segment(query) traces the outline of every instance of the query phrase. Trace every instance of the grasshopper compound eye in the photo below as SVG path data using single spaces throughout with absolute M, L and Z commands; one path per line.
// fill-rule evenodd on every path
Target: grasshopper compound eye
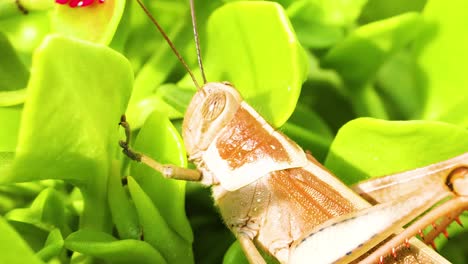
M 220 116 L 224 109 L 226 105 L 226 95 L 223 93 L 214 93 L 216 94 L 212 94 L 208 95 L 205 100 L 202 107 L 201 108 L 201 114 L 205 122 L 206 121 L 211 121 L 215 120 L 218 116 Z
M 221 83 L 207 83 L 194 96 L 186 111 L 183 128 L 183 135 L 188 153 L 189 155 L 206 149 L 213 140 L 215 136 L 226 124 L 232 120 L 242 101 L 240 94 L 231 86 Z

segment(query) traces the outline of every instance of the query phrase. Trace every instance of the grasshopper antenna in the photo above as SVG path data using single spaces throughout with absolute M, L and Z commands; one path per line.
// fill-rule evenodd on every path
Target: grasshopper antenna
M 169 38 L 166 33 L 159 24 L 146 7 L 141 1 L 142 0 L 137 0 L 138 3 L 146 14 L 157 28 L 158 30 L 169 45 L 172 50 L 189 74 L 194 84 L 197 88 L 199 91 L 201 88 L 196 79 L 193 73 L 190 69 L 185 61 L 177 50 L 173 43 Z M 199 53 L 198 41 L 198 37 L 196 33 L 197 46 L 197 51 L 199 64 L 201 67 L 201 61 Z M 192 8 L 192 23 L 194 23 L 195 19 L 194 20 L 193 6 Z M 205 84 L 206 82 L 205 77 L 202 69 L 202 73 L 204 80 Z M 194 27 L 194 32 L 196 32 L 196 30 Z M 193 4 L 191 0 L 191 5 Z
M 208 83 L 207 82 L 207 80 L 205 74 L 201 56 L 201 52 L 200 48 L 199 39 L 197 28 L 196 18 L 194 2 L 193 0 L 190 0 L 191 13 L 192 23 L 196 48 L 198 62 L 199 66 L 202 76 L 204 84 Z

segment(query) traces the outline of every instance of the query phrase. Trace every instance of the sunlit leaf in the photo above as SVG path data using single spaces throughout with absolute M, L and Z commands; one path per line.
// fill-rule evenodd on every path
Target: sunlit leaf
M 7 91 L 16 90 L 25 88 L 29 77 L 29 72 L 20 60 L 20 59 L 13 47 L 5 35 L 0 31 L 0 57 L 2 58 L 0 61 L 0 102 L 2 101 L 3 93 L 1 92 Z
M 78 8 L 72 8 L 67 5 L 56 5 L 52 18 L 53 23 L 52 23 L 54 31 L 65 35 L 90 41 L 98 43 L 106 44 L 110 43 L 117 28 L 125 7 L 126 0 L 107 0 L 103 3 L 95 3 L 89 6 Z
M 325 165 L 346 183 L 351 184 L 375 176 L 382 176 L 420 167 L 451 158 L 468 151 L 468 131 L 459 127 L 441 122 L 419 121 L 389 121 L 367 118 L 361 118 L 352 121 L 345 125 L 338 133 L 331 146 Z
M 143 164 L 133 163 L 130 170 L 131 174 L 150 198 L 161 214 L 169 226 L 189 243 L 193 242 L 193 237 L 191 229 L 185 214 L 185 182 L 174 180 L 164 178 L 161 174 Z M 182 139 L 167 117 L 163 114 L 156 111 L 149 117 L 140 131 L 136 140 L 134 148 L 143 153 L 164 164 L 172 164 L 183 167 L 187 166 L 186 154 Z
M 332 45 L 341 40 L 345 35 L 345 31 L 349 28 L 353 27 L 356 19 L 359 15 L 363 6 L 368 0 L 340 1 L 322 1 L 301 0 L 292 2 L 287 8 L 287 12 L 297 33 L 299 39 L 303 45 L 313 48 L 324 48 Z
M 0 263 L 19 264 L 27 263 L 34 264 L 39 264 L 44 263 L 35 256 L 33 252 L 24 241 L 6 221 L 0 216 L 0 234 L 1 232 L 0 241 L 0 252 L 3 252 L 0 255 Z
M 150 198 L 132 177 L 128 177 L 128 184 L 131 195 L 137 210 L 142 229 L 142 235 L 145 241 L 161 252 L 162 256 L 170 263 L 193 263 L 193 255 L 191 249 L 191 243 L 188 242 L 178 234 L 172 230 L 162 216 L 161 212 L 156 208 Z
M 65 247 L 84 254 L 94 256 L 107 261 L 110 263 L 122 264 L 139 263 L 145 264 L 158 263 L 164 264 L 166 262 L 159 252 L 153 248 L 147 243 L 143 241 L 130 239 L 122 240 L 118 240 L 110 235 L 105 233 L 83 229 L 70 235 L 65 241 Z
M 236 2 L 227 4 L 213 12 L 208 23 L 208 42 L 206 58 L 206 64 L 207 78 L 211 81 L 229 81 L 237 88 L 246 100 L 250 104 L 259 111 L 261 115 L 277 127 L 283 124 L 293 112 L 299 96 L 301 86 L 306 76 L 308 67 L 304 50 L 300 45 L 284 10 L 280 5 L 270 2 Z
M 468 126 L 468 110 L 466 106 L 468 103 L 468 82 L 465 72 L 468 62 L 468 55 L 466 51 L 468 44 L 468 35 L 463 33 L 468 25 L 468 19 L 463 11 L 468 8 L 468 2 L 461 0 L 453 1 L 450 5 L 446 5 L 443 1 L 434 0 L 427 3 L 423 15 L 429 25 L 420 39 L 416 48 L 418 55 L 418 63 L 423 73 L 420 80 L 420 85 L 426 89 L 425 97 L 426 101 L 423 116 L 426 119 L 445 121 L 464 126 Z
M 328 67 L 331 67 L 338 71 L 344 80 L 354 89 L 362 88 L 365 83 L 374 78 L 375 74 L 379 68 L 392 53 L 402 48 L 415 38 L 421 30 L 423 23 L 421 16 L 416 13 L 408 13 L 362 26 L 358 28 L 345 39 L 330 50 L 324 59 L 323 64 Z
M 0 178 L 1 182 L 18 182 L 45 179 L 64 179 L 80 187 L 85 200 L 90 199 L 85 205 L 85 212 L 83 216 L 83 224 L 103 228 L 108 217 L 106 189 L 108 173 L 118 147 L 118 129 L 116 124 L 124 110 L 132 87 L 132 73 L 128 61 L 114 51 L 104 46 L 57 36 L 53 36 L 46 39 L 41 47 L 36 51 L 33 64 L 33 73 L 28 85 L 28 99 L 24 108 L 20 128 L 16 157 L 11 170 Z

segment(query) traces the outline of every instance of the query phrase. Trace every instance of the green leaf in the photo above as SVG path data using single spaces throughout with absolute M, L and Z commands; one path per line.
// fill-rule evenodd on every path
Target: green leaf
M 377 78 L 375 87 L 377 92 L 382 98 L 391 118 L 394 119 L 421 119 L 421 113 L 424 109 L 425 97 L 425 89 L 418 84 L 418 77 L 421 72 L 414 58 L 410 52 L 406 50 L 402 50 L 390 58 L 382 66 L 377 74 Z
M 468 245 L 466 242 L 468 239 L 468 233 L 466 227 L 468 224 L 468 216 L 466 212 L 459 216 L 464 227 L 454 224 L 450 225 L 447 229 L 447 231 L 450 235 L 450 239 L 446 239 L 441 237 L 436 238 L 436 245 L 439 250 L 444 257 L 452 263 L 456 263 L 465 264 L 468 262 L 468 256 L 465 254 L 468 250 Z
M 49 233 L 48 231 L 38 227 L 36 225 L 20 221 L 8 220 L 8 222 L 29 246 L 35 252 L 43 248 L 45 242 Z
M 181 113 L 185 113 L 188 106 L 195 92 L 192 90 L 180 88 L 176 85 L 167 84 L 169 85 L 163 85 L 159 87 L 158 92 L 161 98 L 176 110 Z M 173 117 L 169 116 L 170 119 L 173 119 Z
M 29 14 L 33 11 L 40 11 L 49 9 L 54 6 L 54 1 L 45 0 L 23 1 L 19 2 L 16 0 L 3 0 L 0 4 L 0 19 L 7 18 L 11 16 L 24 16 Z
M 108 201 L 113 221 L 116 227 L 120 239 L 139 239 L 141 234 L 141 228 L 140 228 L 137 214 L 135 206 L 131 201 L 129 197 L 122 184 L 122 180 L 118 172 L 119 164 L 115 163 L 117 164 L 113 164 L 113 170 L 117 170 L 109 175 L 108 184 Z
M 158 96 L 154 94 L 162 83 L 168 78 L 168 76 L 178 63 L 177 59 L 170 48 L 165 42 L 164 45 L 154 51 L 154 53 L 145 65 L 139 71 L 135 79 L 135 87 L 131 97 L 127 114 L 128 119 L 134 128 L 142 127 L 141 126 L 149 115 L 156 109 L 163 112 L 173 114 L 174 110 Z M 183 21 L 176 23 L 173 35 L 176 37 L 172 40 L 177 44 L 189 41 L 189 30 Z
M 135 6 L 133 14 L 133 30 L 126 44 L 125 54 L 131 62 L 136 72 L 134 91 L 130 100 L 127 118 L 134 128 L 139 128 L 154 109 L 166 113 L 171 118 L 179 118 L 183 115 L 161 100 L 160 87 L 164 82 L 173 83 L 182 74 L 186 74 L 186 71 L 162 36 L 156 31 L 154 26 L 138 6 Z M 156 16 L 159 23 L 189 66 L 196 65 L 196 52 L 193 39 L 193 31 L 190 18 L 190 9 L 187 1 L 167 1 L 154 2 L 146 1 L 147 8 Z M 195 7 L 197 15 L 197 21 L 202 48 L 206 44 L 204 40 L 204 29 L 207 18 L 214 8 L 220 5 L 219 1 L 208 1 L 195 1 Z M 189 87 L 193 88 L 191 81 Z
M 17 207 L 25 206 L 26 202 L 23 198 L 22 200 L 21 198 L 8 195 L 1 193 L 0 194 L 0 215 L 2 215 L 7 212 Z
M 468 110 L 466 106 L 468 103 L 468 83 L 465 70 L 468 66 L 468 55 L 465 50 L 468 45 L 468 36 L 462 33 L 468 26 L 468 20 L 464 12 L 468 7 L 468 2 L 461 0 L 453 1 L 450 5 L 446 5 L 444 2 L 435 0 L 428 2 L 424 10 L 423 16 L 429 25 L 426 31 L 422 35 L 417 43 L 416 50 L 419 56 L 418 61 L 424 76 L 421 76 L 421 84 L 426 92 L 425 96 L 426 102 L 423 115 L 424 119 L 437 120 L 449 122 L 467 127 L 468 125 Z
M 408 13 L 399 16 L 375 22 L 358 28 L 345 39 L 333 47 L 326 55 L 323 61 L 324 66 L 333 68 L 339 73 L 350 88 L 355 89 L 361 88 L 368 82 L 374 78 L 379 68 L 389 57 L 392 53 L 405 47 L 410 41 L 414 40 L 420 31 L 423 25 L 423 21 L 420 15 L 416 13 Z
M 227 252 L 225 254 L 223 260 L 223 264 L 247 264 L 249 263 L 241 247 L 239 242 L 236 240 L 229 248 Z
M 20 222 L 30 223 L 44 230 L 52 230 L 58 227 L 64 234 L 68 234 L 70 231 L 66 225 L 65 206 L 65 202 L 60 193 L 53 188 L 45 189 L 38 195 L 29 208 L 20 208 L 10 211 L 6 216 L 7 220 L 12 220 Z
M 193 228 L 198 232 L 195 235 L 195 241 L 193 246 L 195 257 L 195 263 L 219 264 L 226 251 L 235 239 L 230 231 L 226 229 L 226 228 L 219 218 L 219 214 L 215 214 L 214 217 L 217 220 L 213 220 L 213 215 L 209 216 L 202 220 L 202 217 L 193 219 L 197 222 L 204 222 L 204 223 Z
M 131 62 L 133 67 L 138 74 L 145 68 L 146 73 L 141 76 L 143 80 L 149 81 L 145 85 L 156 85 L 160 84 L 157 80 L 163 80 L 168 77 L 167 74 L 177 66 L 177 59 L 172 52 L 169 46 L 163 38 L 157 31 L 154 25 L 140 7 L 136 1 L 128 1 L 132 5 L 130 9 L 130 20 L 129 24 L 131 32 L 128 39 L 125 44 L 124 54 Z M 156 2 L 147 0 L 142 0 L 150 12 L 156 16 L 158 22 L 165 31 L 179 51 L 184 55 L 185 46 L 193 46 L 193 33 L 191 26 L 189 6 L 187 1 L 161 0 Z M 202 26 L 204 18 L 212 9 L 207 7 L 213 3 L 218 1 L 202 1 L 203 9 L 197 9 L 197 22 L 199 26 Z M 136 76 L 135 91 L 142 89 L 146 91 L 151 88 L 138 85 L 140 76 Z M 199 1 L 195 1 L 196 5 L 202 3 Z
M 0 107 L 8 106 L 12 106 L 19 105 L 24 103 L 26 99 L 26 89 L 19 89 L 17 90 L 0 92 Z
M 127 60 L 114 51 L 104 46 L 58 36 L 49 36 L 35 53 L 33 64 L 33 70 L 28 87 L 28 99 L 23 111 L 16 155 L 12 168 L 0 178 L 1 182 L 18 182 L 45 179 L 63 179 L 80 187 L 85 203 L 81 225 L 101 229 L 108 226 L 107 191 L 107 176 L 118 149 L 118 130 L 117 123 L 126 106 L 132 86 L 132 71 Z
M 445 123 L 429 121 L 389 121 L 367 118 L 359 118 L 348 123 L 341 128 L 331 146 L 325 165 L 348 185 L 371 177 L 386 175 L 420 167 L 451 158 L 468 151 L 468 133 L 465 129 Z
M 0 152 L 13 152 L 15 151 L 18 138 L 19 128 L 22 110 L 22 107 L 0 107 L 0 122 L 2 125 L 2 129 L 0 129 Z M 2 165 L 0 160 L 0 162 L 0 168 Z
M 351 119 L 355 118 L 355 114 L 352 108 L 350 97 L 339 75 L 334 70 L 326 69 L 322 69 L 319 64 L 319 59 L 312 54 L 309 54 L 309 58 L 311 67 L 308 80 L 304 83 L 298 105 L 302 104 L 307 106 L 314 110 L 328 125 L 334 133 L 344 124 Z
M 347 0 L 327 1 L 322 1 L 314 0 L 320 7 L 323 13 L 323 20 L 332 25 L 337 25 L 348 26 L 353 24 L 361 12 L 362 8 L 369 0 L 355 0 L 351 1 Z
M 64 241 L 61 233 L 59 229 L 53 229 L 49 234 L 46 241 L 44 246 L 41 250 L 36 253 L 36 255 L 44 261 L 48 261 L 54 257 L 58 256 L 63 250 L 64 248 Z
M 17 164 L 15 173 L 11 173 L 10 181 L 25 181 L 41 179 L 67 179 L 77 182 L 85 182 L 87 177 L 92 178 L 89 170 L 97 172 L 107 171 L 107 165 L 117 149 L 118 133 L 116 122 L 124 111 L 131 88 L 132 72 L 128 63 L 122 56 L 103 46 L 56 36 L 46 39 L 35 55 L 33 68 L 34 72 L 28 85 L 29 98 L 23 112 L 21 127 L 17 150 Z
M 143 241 L 129 239 L 123 240 L 118 240 L 106 233 L 82 229 L 68 236 L 65 241 L 65 247 L 71 250 L 96 257 L 107 261 L 110 263 L 121 264 L 140 263 L 144 264 L 159 263 L 164 264 L 166 262 L 159 252 L 153 248 L 147 243 Z
M 226 253 L 223 260 L 223 264 L 245 264 L 249 263 L 238 241 L 235 241 L 230 247 Z M 279 263 L 274 257 L 267 253 L 261 250 L 260 251 L 261 255 L 262 255 L 266 262 L 266 263 L 273 264 L 277 264 Z
M 325 159 L 329 147 L 332 141 L 333 137 L 331 130 L 324 122 L 318 114 L 308 109 L 305 105 L 298 104 L 292 116 L 280 129 L 283 132 L 297 143 L 304 149 L 310 151 L 314 157 L 321 161 Z
M 132 129 L 140 128 L 151 113 L 156 110 L 159 112 L 165 113 L 169 118 L 174 119 L 183 117 L 183 114 L 176 109 L 172 107 L 169 103 L 164 100 L 159 93 L 159 88 L 156 94 L 150 95 L 141 100 L 136 103 L 130 103 L 127 109 L 126 114 L 128 122 L 132 124 Z M 163 87 L 164 85 L 160 86 Z
M 312 133 L 316 133 L 329 140 L 333 139 L 333 135 L 327 124 L 324 123 L 320 116 L 303 104 L 298 104 L 290 119 L 287 121 L 308 130 Z
M 111 41 L 108 45 L 115 50 L 121 53 L 123 53 L 128 40 L 131 33 L 131 22 L 132 14 L 131 10 L 133 5 L 136 4 L 136 1 L 125 1 L 125 5 L 124 10 L 121 16 L 117 27 Z
M 0 255 L 0 263 L 17 264 L 21 264 L 25 263 L 32 264 L 39 264 L 44 263 L 35 256 L 33 252 L 24 241 L 6 221 L 0 216 L 0 252 L 3 252 Z
M 152 55 L 138 72 L 138 73 L 135 79 L 135 87 L 134 92 L 132 95 L 131 103 L 136 103 L 140 100 L 152 94 L 168 77 L 171 72 L 176 66 L 178 62 L 177 58 L 167 43 L 160 43 L 160 47 L 154 46 L 155 50 L 152 51 Z M 172 42 L 178 46 L 191 40 L 191 30 L 187 26 L 187 21 L 181 20 L 176 22 L 169 28 Z M 159 33 L 152 31 L 146 32 L 145 35 L 151 32 L 151 34 L 157 35 Z M 138 49 L 141 49 L 141 43 L 138 43 Z
M 133 178 L 129 176 L 127 179 L 130 193 L 135 203 L 139 218 L 140 223 L 143 231 L 142 235 L 145 241 L 151 245 L 161 253 L 168 263 L 193 263 L 193 257 L 191 249 L 191 243 L 187 242 L 180 236 L 172 230 L 159 211 L 154 205 L 150 198 Z
M 360 13 L 362 8 L 368 0 L 342 1 L 299 0 L 294 2 L 287 8 L 287 12 L 296 31 L 300 41 L 305 46 L 313 48 L 324 48 L 336 43 L 344 37 L 345 29 L 353 26 L 356 19 Z
M 359 27 L 345 39 L 336 45 L 327 53 L 322 62 L 323 66 L 333 68 L 340 74 L 349 90 L 354 110 L 360 116 L 369 116 L 384 119 L 388 119 L 388 114 L 383 101 L 372 84 L 380 67 L 397 51 L 401 50 L 417 37 L 423 25 L 423 21 L 420 15 L 416 13 L 408 13 L 399 16 L 379 21 Z
M 145 165 L 134 162 L 131 166 L 130 173 L 135 179 L 161 214 L 165 221 L 169 226 L 189 243 L 193 242 L 193 235 L 189 223 L 185 214 L 185 182 L 165 178 L 159 173 Z M 172 164 L 183 167 L 187 166 L 186 154 L 183 142 L 181 137 L 175 128 L 164 114 L 155 111 L 150 115 L 137 136 L 134 148 L 139 151 L 164 164 Z
M 126 0 L 108 0 L 101 4 L 95 3 L 92 5 L 82 8 L 71 8 L 67 5 L 55 5 L 55 9 L 52 15 L 52 24 L 55 32 L 68 36 L 103 44 L 109 44 L 111 41 L 116 31 L 125 8 Z
M 383 119 L 387 119 L 389 118 L 383 101 L 381 97 L 378 93 L 373 84 L 368 83 L 359 89 L 353 91 L 351 96 L 354 110 L 358 116 L 365 116 Z
M 0 60 L 0 98 L 3 97 L 2 92 L 15 90 L 25 88 L 29 77 L 29 72 L 20 60 L 13 47 L 9 41 L 4 34 L 0 31 L 0 56 L 3 60 Z
M 365 24 L 371 22 L 388 18 L 408 12 L 414 11 L 417 12 L 421 12 L 426 4 L 427 0 L 414 0 L 410 1 L 404 0 L 394 0 L 390 1 L 386 0 L 369 0 L 363 9 L 360 15 L 359 20 L 360 24 Z
M 187 214 L 194 232 L 194 238 L 193 249 L 195 257 L 195 263 L 218 264 L 220 263 L 226 251 L 235 239 L 231 231 L 227 229 L 219 216 L 219 213 L 213 202 L 210 188 L 206 187 L 194 182 L 187 182 L 186 201 Z
M 45 36 L 50 33 L 50 20 L 48 12 L 35 12 L 33 13 L 29 13 L 27 16 L 23 15 L 6 19 L 0 20 L 0 29 L 7 36 L 20 58 L 24 65 L 28 68 L 31 66 L 31 55 L 36 48 L 41 44 Z M 38 2 L 36 1 L 28 1 L 31 2 Z
M 300 91 L 301 86 L 306 76 L 308 69 L 306 56 L 296 37 L 285 12 L 280 5 L 272 2 L 234 2 L 225 5 L 213 12 L 208 23 L 208 44 L 205 63 L 205 67 L 208 79 L 214 81 L 229 81 L 237 88 L 249 104 L 258 109 L 259 113 L 275 127 L 279 127 L 287 120 L 294 110 Z
M 8 212 L 16 208 L 23 208 L 29 206 L 31 202 L 45 187 L 38 182 L 28 182 L 26 183 L 20 183 L 4 185 L 0 185 L 0 214 L 3 215 Z M 0 153 L 0 170 L 2 167 L 2 165 L 7 165 L 12 163 L 13 159 L 13 153 L 11 153 L 11 157 L 3 157 L 7 155 Z
M 3 185 L 0 186 L 0 190 L 5 193 L 14 194 L 27 197 L 30 198 L 35 198 L 42 190 L 46 188 L 46 185 L 42 184 L 44 181 L 42 182 L 33 182 L 17 183 L 13 184 Z

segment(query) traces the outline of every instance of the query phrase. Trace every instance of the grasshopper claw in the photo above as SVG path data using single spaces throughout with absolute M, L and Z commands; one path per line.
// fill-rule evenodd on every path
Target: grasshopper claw
M 128 157 L 133 160 L 140 162 L 141 160 L 142 155 L 132 150 L 130 147 L 131 130 L 130 126 L 126 120 L 126 116 L 122 115 L 118 126 L 122 126 L 125 130 L 126 139 L 124 140 L 119 140 L 119 145 L 122 149 L 122 152 Z

